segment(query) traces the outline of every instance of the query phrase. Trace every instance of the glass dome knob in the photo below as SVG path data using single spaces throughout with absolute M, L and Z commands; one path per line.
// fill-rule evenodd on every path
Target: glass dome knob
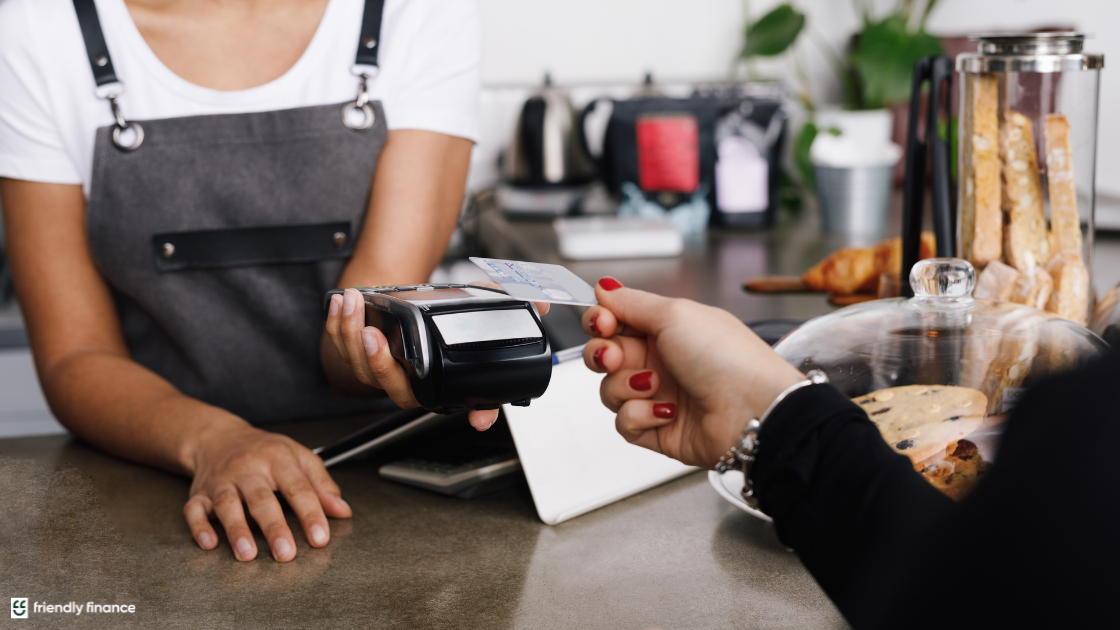
M 910 274 L 910 283 L 916 298 L 949 298 L 955 300 L 970 300 L 976 281 L 976 274 L 973 266 L 966 260 L 955 258 L 933 258 L 922 260 L 914 265 Z

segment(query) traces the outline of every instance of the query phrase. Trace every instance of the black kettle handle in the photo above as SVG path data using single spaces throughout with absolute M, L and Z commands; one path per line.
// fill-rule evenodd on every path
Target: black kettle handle
M 602 175 L 602 162 L 605 151 L 605 146 L 606 138 L 604 133 L 603 141 L 604 145 L 599 155 L 594 155 L 591 151 L 587 137 L 586 126 L 586 121 L 588 117 L 597 107 L 602 102 L 610 101 L 611 99 L 604 97 L 600 97 L 592 100 L 585 105 L 581 111 L 577 123 L 577 131 L 576 135 L 581 148 L 583 152 L 589 159 L 593 165 L 597 175 Z
M 939 258 L 956 256 L 956 233 L 952 209 L 949 142 L 941 136 L 938 129 L 939 116 L 943 106 L 950 120 L 954 68 L 952 60 L 946 56 L 923 57 L 916 65 L 913 76 L 907 137 L 902 236 L 903 253 L 900 274 L 901 293 L 905 297 L 913 297 L 909 276 L 912 268 L 919 261 L 927 160 L 932 174 L 933 223 Z M 928 82 L 929 88 L 925 141 L 918 140 L 918 129 L 923 85 Z
M 525 102 L 519 122 L 520 127 L 518 140 L 523 158 L 528 169 L 527 181 L 535 185 L 545 183 L 544 164 L 544 148 L 543 144 L 545 113 L 547 106 L 545 100 L 539 96 L 532 96 Z

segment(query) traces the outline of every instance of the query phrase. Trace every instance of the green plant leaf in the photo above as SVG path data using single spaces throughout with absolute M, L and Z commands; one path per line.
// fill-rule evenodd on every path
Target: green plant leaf
M 793 160 L 802 181 L 803 186 L 812 193 L 816 192 L 814 168 L 810 158 L 810 150 L 819 130 L 814 122 L 807 122 L 798 133 L 793 144 Z
M 739 55 L 743 60 L 758 56 L 774 56 L 782 54 L 794 43 L 805 26 L 806 18 L 804 14 L 799 12 L 787 3 L 777 6 L 757 21 L 749 25 L 746 30 L 744 45 Z
M 896 13 L 878 22 L 869 22 L 859 37 L 859 42 L 852 56 L 852 62 L 858 73 L 864 107 L 871 109 L 886 107 L 893 103 L 903 102 L 909 99 L 914 66 L 922 57 L 942 54 L 943 48 L 937 38 L 924 31 L 912 32 L 908 31 L 905 20 Z
M 804 198 L 806 191 L 788 171 L 786 168 L 782 168 L 779 175 L 778 194 L 778 209 L 779 213 L 783 213 L 795 217 L 799 215 L 804 206 Z
M 957 150 L 957 133 L 958 115 L 952 115 L 947 122 L 943 120 L 939 120 L 938 125 L 938 134 L 948 143 L 950 159 L 950 176 L 954 183 L 957 181 L 957 161 L 958 157 Z

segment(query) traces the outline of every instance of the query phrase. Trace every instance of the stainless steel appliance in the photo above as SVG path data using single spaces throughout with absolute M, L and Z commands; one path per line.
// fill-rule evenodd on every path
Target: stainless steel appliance
M 594 166 L 580 137 L 579 117 L 564 91 L 552 85 L 550 76 L 546 74 L 543 86 L 525 102 L 517 122 L 512 143 L 504 158 L 503 176 L 508 183 L 518 186 L 534 187 L 567 186 L 587 183 L 594 177 Z

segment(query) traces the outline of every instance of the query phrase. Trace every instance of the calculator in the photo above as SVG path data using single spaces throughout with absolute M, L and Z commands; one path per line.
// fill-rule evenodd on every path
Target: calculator
M 424 457 L 412 457 L 381 466 L 378 473 L 382 478 L 447 495 L 469 498 L 515 485 L 523 478 L 521 464 L 515 449 L 504 445 L 495 445 L 491 448 L 471 448 L 455 452 L 447 451 Z

